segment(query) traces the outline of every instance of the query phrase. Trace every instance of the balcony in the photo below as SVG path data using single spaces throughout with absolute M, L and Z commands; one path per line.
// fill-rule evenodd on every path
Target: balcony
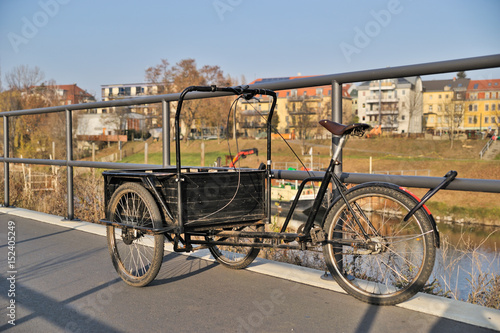
M 396 87 L 397 86 L 393 83 L 382 83 L 379 87 L 379 83 L 376 81 L 370 83 L 369 90 L 390 90 L 394 90 Z
M 382 110 L 381 113 L 383 115 L 397 115 L 399 114 L 399 110 L 397 109 L 395 110 Z M 366 113 L 366 115 L 370 116 L 371 115 L 380 115 L 379 110 L 367 110 Z
M 304 101 L 308 102 L 312 102 L 316 101 L 317 102 L 322 101 L 323 96 L 314 96 L 302 95 L 300 95 L 295 96 L 288 96 L 287 99 L 288 102 L 304 102 Z
M 382 97 L 382 98 L 380 101 L 377 95 L 376 97 L 367 98 L 366 101 L 366 103 L 379 103 L 379 101 L 382 103 L 398 103 L 399 101 L 399 99 L 395 97 L 390 97 L 392 98 L 386 97 Z

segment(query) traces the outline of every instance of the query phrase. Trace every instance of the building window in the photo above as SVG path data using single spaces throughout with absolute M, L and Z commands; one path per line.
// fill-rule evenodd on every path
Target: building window
M 473 111 L 473 107 L 474 106 L 470 105 L 469 104 L 468 111 Z
M 492 117 L 491 118 L 491 123 L 495 123 L 495 119 L 496 120 L 494 116 Z
M 433 110 L 433 106 L 431 105 L 429 105 L 429 112 L 432 112 Z
M 402 115 L 402 119 L 404 122 L 405 119 L 405 115 Z
M 431 94 L 430 96 L 429 94 L 429 98 L 431 101 L 433 96 Z
M 440 93 L 438 96 L 438 99 L 441 99 L 442 97 L 442 95 Z
M 489 99 L 490 97 L 490 93 L 486 92 L 488 93 L 485 93 L 485 99 Z
M 477 89 L 478 88 L 478 84 L 476 84 L 478 83 L 474 84 L 474 88 L 472 89 Z
M 485 111 L 489 111 L 489 104 L 485 104 Z
M 496 110 L 496 104 L 492 104 L 491 106 L 491 110 L 494 111 Z
M 472 124 L 473 120 L 473 117 L 469 116 L 471 117 L 468 117 L 468 123 L 471 124 Z
M 477 111 L 478 109 L 478 107 L 475 103 L 474 107 L 474 111 Z
M 321 96 L 323 95 L 323 89 L 322 88 L 318 88 L 317 90 L 316 88 L 316 95 Z
M 489 123 L 489 117 L 485 117 L 485 122 L 484 120 L 485 124 L 487 124 Z

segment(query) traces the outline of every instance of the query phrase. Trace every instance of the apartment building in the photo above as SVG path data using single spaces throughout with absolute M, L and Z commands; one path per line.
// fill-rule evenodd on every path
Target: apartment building
M 98 113 L 110 113 L 121 114 L 123 118 L 125 118 L 126 124 L 122 125 L 123 129 L 127 130 L 144 131 L 145 129 L 159 127 L 161 126 L 161 105 L 157 104 L 145 104 L 143 105 L 136 105 L 125 107 L 118 107 L 106 108 L 98 110 Z M 101 85 L 101 96 L 103 101 L 123 99 L 139 97 L 149 95 L 154 95 L 158 94 L 158 87 L 156 84 L 148 83 L 133 83 L 131 84 L 117 84 Z
M 481 131 L 486 130 L 488 131 L 495 130 L 498 135 L 500 127 L 500 79 L 493 79 L 491 80 L 470 80 L 466 94 L 467 103 L 464 116 L 464 122 L 463 126 L 465 130 L 474 131 Z
M 422 105 L 421 101 L 422 97 L 422 81 L 420 77 L 406 77 L 408 78 L 389 79 L 370 81 L 362 83 L 357 86 L 358 93 L 357 97 L 358 113 L 359 122 L 367 123 L 375 127 L 380 126 L 383 131 L 397 133 L 421 133 L 423 122 Z
M 423 81 L 424 90 L 423 95 L 424 130 L 429 133 L 440 135 L 449 131 L 459 132 L 464 130 L 464 114 L 466 107 L 466 93 L 470 79 L 437 80 Z
M 287 138 L 305 138 L 320 137 L 326 134 L 317 126 L 320 119 L 327 118 L 331 118 L 331 101 L 332 89 L 331 85 L 324 86 L 294 89 L 277 91 L 277 102 L 273 119 L 273 125 L 277 127 L 278 131 Z M 264 96 L 261 98 L 242 102 L 240 108 L 237 130 L 245 136 L 254 137 L 259 137 L 259 134 L 266 132 L 266 120 L 271 104 L 271 99 Z M 353 114 L 352 101 L 348 91 L 353 87 L 349 84 L 345 84 L 342 89 L 343 109 L 343 117 L 344 121 L 349 122 L 353 119 Z M 263 82 L 274 82 L 282 80 L 288 80 L 302 78 L 305 76 L 298 76 L 294 77 L 266 78 L 254 80 L 251 84 Z

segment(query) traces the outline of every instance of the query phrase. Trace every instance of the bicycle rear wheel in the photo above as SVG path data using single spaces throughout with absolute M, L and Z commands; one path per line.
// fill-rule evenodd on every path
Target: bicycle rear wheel
M 324 227 L 327 237 L 327 241 L 323 248 L 326 263 L 332 275 L 342 288 L 355 297 L 370 304 L 391 305 L 405 301 L 422 289 L 431 274 L 435 262 L 434 232 L 429 217 L 422 207 L 406 222 L 402 220 L 416 204 L 416 200 L 408 193 L 400 189 L 374 185 L 375 186 L 353 188 L 345 194 L 351 210 L 342 199 L 332 207 L 327 216 Z M 367 234 L 366 238 L 354 217 L 355 215 Z
M 263 240 L 256 238 L 232 237 L 227 237 L 207 236 L 207 240 L 229 242 L 242 244 L 242 246 L 231 245 L 212 245 L 208 247 L 210 252 L 217 262 L 231 269 L 243 269 L 253 262 L 260 252 L 260 248 L 256 247 L 245 246 L 244 243 L 259 243 Z M 247 226 L 231 228 L 226 230 L 253 232 L 265 230 L 263 225 L 259 225 L 257 226 Z

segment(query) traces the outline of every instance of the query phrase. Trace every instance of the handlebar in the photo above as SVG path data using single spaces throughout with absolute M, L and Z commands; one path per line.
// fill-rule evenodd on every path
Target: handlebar
M 182 91 L 186 93 L 191 91 L 208 92 L 228 92 L 232 93 L 236 95 L 242 95 L 246 100 L 250 100 L 252 98 L 256 95 L 265 95 L 276 96 L 276 93 L 274 91 L 265 89 L 259 89 L 251 88 L 247 85 L 231 87 L 217 87 L 218 86 L 214 85 L 209 86 L 191 86 Z

